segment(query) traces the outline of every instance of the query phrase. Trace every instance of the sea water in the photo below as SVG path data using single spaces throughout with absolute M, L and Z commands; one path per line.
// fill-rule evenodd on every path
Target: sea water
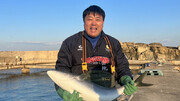
M 0 101 L 62 101 L 62 100 L 57 94 L 55 90 L 53 81 L 49 78 L 46 72 L 49 69 L 32 69 L 30 70 L 30 74 L 21 74 L 21 70 L 19 69 L 14 69 L 10 70 L 1 70 L 0 73 Z

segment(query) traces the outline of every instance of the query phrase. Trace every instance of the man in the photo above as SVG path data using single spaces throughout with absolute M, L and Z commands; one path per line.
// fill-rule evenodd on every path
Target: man
M 81 32 L 75 34 L 71 36 L 64 41 L 63 41 L 62 45 L 58 54 L 58 59 L 56 63 L 56 70 L 64 71 L 72 73 L 77 75 L 81 75 L 88 80 L 97 84 L 101 86 L 108 87 L 114 87 L 115 85 L 115 81 L 120 84 L 125 86 L 125 88 L 124 92 L 126 95 L 130 95 L 134 93 L 137 89 L 137 88 L 134 84 L 131 73 L 129 68 L 129 64 L 123 52 L 122 51 L 121 46 L 118 40 L 108 35 L 103 32 L 103 26 L 105 18 L 105 12 L 99 7 L 95 5 L 93 5 L 84 10 L 83 14 L 84 28 L 85 30 Z M 56 89 L 59 95 L 65 100 L 73 99 L 76 100 L 82 100 L 82 98 L 79 98 L 78 92 L 73 92 L 73 95 L 68 92 L 62 89 L 56 85 Z

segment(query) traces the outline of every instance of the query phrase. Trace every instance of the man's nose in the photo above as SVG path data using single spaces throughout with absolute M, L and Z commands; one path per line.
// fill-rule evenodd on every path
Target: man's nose
M 93 20 L 92 23 L 92 25 L 96 25 L 97 24 L 95 20 Z

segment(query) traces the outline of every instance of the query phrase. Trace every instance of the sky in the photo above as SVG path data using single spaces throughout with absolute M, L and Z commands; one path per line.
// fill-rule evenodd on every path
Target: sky
M 105 33 L 114 37 L 122 42 L 128 42 L 143 43 L 150 44 L 148 43 L 158 42 L 163 44 L 163 46 L 171 46 L 176 47 L 180 45 L 180 0 L 0 0 L 0 51 L 26 51 L 49 50 L 59 50 L 62 42 L 68 37 L 80 31 L 84 30 L 84 25 L 82 17 L 82 14 L 85 9 L 91 5 L 98 5 L 105 11 L 106 15 L 103 29 Z

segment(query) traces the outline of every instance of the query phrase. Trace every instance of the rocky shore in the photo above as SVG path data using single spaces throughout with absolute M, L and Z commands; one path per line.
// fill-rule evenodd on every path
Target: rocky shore
M 156 43 L 146 44 L 142 43 L 124 42 L 125 43 L 121 43 L 123 51 L 127 57 L 129 61 L 130 60 L 144 60 L 159 61 L 164 62 L 174 60 L 180 60 L 180 46 L 178 47 L 172 47 L 164 46 L 160 43 Z

